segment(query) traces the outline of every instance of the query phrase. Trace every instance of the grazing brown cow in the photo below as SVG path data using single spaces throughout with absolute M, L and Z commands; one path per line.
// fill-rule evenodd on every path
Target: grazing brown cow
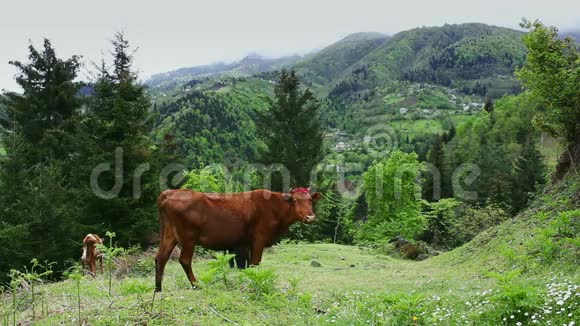
M 191 267 L 191 263 L 195 244 L 214 250 L 225 250 L 245 247 L 250 248 L 250 265 L 259 265 L 264 248 L 273 245 L 278 238 L 288 232 L 290 225 L 297 222 L 310 223 L 314 222 L 313 203 L 323 197 L 319 192 L 312 193 L 306 188 L 297 188 L 288 193 L 272 192 L 264 189 L 239 193 L 219 194 L 195 192 L 187 189 L 169 190 L 162 192 L 157 201 L 160 224 L 160 243 L 156 258 L 156 291 L 161 291 L 163 274 L 166 263 L 175 246 L 179 243 L 181 250 L 179 261 L 192 285 L 196 282 Z
M 99 236 L 95 234 L 87 234 L 83 241 L 83 251 L 81 259 L 83 269 L 88 266 L 90 271 L 93 276 L 96 272 L 96 260 L 99 260 L 100 264 L 100 268 L 101 274 L 103 271 L 103 259 L 101 254 L 96 247 L 97 244 L 102 244 L 103 242 Z

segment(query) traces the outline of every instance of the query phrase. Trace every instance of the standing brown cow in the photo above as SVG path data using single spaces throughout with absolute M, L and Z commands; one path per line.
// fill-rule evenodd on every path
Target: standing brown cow
M 317 192 L 313 193 L 307 188 L 298 188 L 286 193 L 272 192 L 264 189 L 239 193 L 219 194 L 195 192 L 187 189 L 167 190 L 160 194 L 157 202 L 159 213 L 161 239 L 156 258 L 156 291 L 161 291 L 163 274 L 166 263 L 175 246 L 179 243 L 181 250 L 179 261 L 192 285 L 196 282 L 191 267 L 191 263 L 195 245 L 200 245 L 208 249 L 221 250 L 244 247 L 250 248 L 250 265 L 259 265 L 264 248 L 273 245 L 278 238 L 288 232 L 290 225 L 297 222 L 310 223 L 314 222 L 313 203 L 323 196 Z
M 83 251 L 81 259 L 83 269 L 88 266 L 90 271 L 93 276 L 96 272 L 96 260 L 100 260 L 100 268 L 101 274 L 103 271 L 103 259 L 101 254 L 96 247 L 97 244 L 102 244 L 103 242 L 99 236 L 95 234 L 87 234 L 83 241 Z

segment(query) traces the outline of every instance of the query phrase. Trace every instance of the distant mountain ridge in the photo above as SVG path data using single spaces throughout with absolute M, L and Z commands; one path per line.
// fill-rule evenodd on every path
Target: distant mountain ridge
M 522 39 L 524 33 L 516 30 L 476 23 L 415 28 L 391 36 L 378 33 L 355 33 L 304 57 L 265 58 L 258 55 L 250 55 L 234 63 L 223 63 L 185 68 L 153 76 L 147 83 L 157 117 L 154 133 L 159 141 L 163 141 L 166 134 L 174 137 L 179 148 L 187 155 L 187 165 L 200 168 L 208 164 L 200 158 L 210 158 L 215 161 L 253 162 L 262 145 L 257 142 L 255 119 L 261 112 L 268 109 L 281 68 L 293 68 L 306 86 L 311 89 L 321 104 L 321 116 L 326 133 L 325 144 L 329 149 L 349 151 L 346 147 L 355 148 L 370 137 L 379 137 L 386 130 L 405 150 L 426 153 L 429 139 L 452 126 L 460 126 L 482 110 L 487 98 L 494 101 L 502 96 L 521 92 L 521 86 L 513 72 L 526 61 L 527 51 Z
M 160 110 L 165 127 L 169 126 L 173 116 L 191 104 L 179 100 L 190 96 L 193 92 L 210 93 L 233 110 L 245 110 L 249 117 L 268 106 L 268 97 L 272 96 L 280 68 L 292 68 L 322 103 L 322 115 L 327 127 L 340 129 L 352 135 L 370 135 L 370 129 L 391 125 L 396 121 L 406 121 L 409 127 L 398 124 L 397 129 L 414 138 L 414 121 L 464 120 L 481 109 L 487 97 L 494 100 L 506 95 L 521 93 L 521 86 L 513 72 L 526 61 L 527 51 L 522 39 L 523 31 L 477 23 L 467 23 L 410 29 L 391 36 L 378 33 L 354 33 L 310 55 L 268 59 L 254 54 L 232 64 L 223 63 L 182 69 L 154 76 L 148 83 L 152 97 Z M 208 105 L 207 114 L 211 119 L 213 114 Z
M 220 76 L 247 77 L 262 73 L 267 73 L 284 68 L 292 68 L 318 96 L 324 97 L 328 95 L 347 96 L 380 88 L 395 80 L 438 84 L 447 87 L 458 88 L 484 96 L 499 97 L 504 94 L 517 92 L 519 85 L 513 75 L 514 70 L 525 62 L 526 50 L 522 40 L 523 32 L 479 23 L 468 23 L 431 27 L 422 27 L 400 32 L 392 36 L 379 33 L 354 33 L 314 53 L 303 57 L 295 56 L 276 58 L 265 58 L 259 55 L 252 54 L 234 63 L 222 63 L 184 68 L 153 76 L 145 83 L 152 87 L 158 87 L 164 85 L 166 89 L 187 83 L 194 79 L 215 78 Z M 273 79 L 273 77 L 262 74 L 259 78 Z
M 579 44 L 580 44 L 580 29 L 571 29 L 569 30 L 561 31 L 560 34 L 561 37 L 566 38 L 564 37 L 569 37 L 573 38 L 576 43 Z
M 351 66 L 348 74 L 343 75 L 341 79 L 335 81 L 331 93 L 337 95 L 345 95 L 384 86 L 394 80 L 401 80 L 432 83 L 454 88 L 465 87 L 473 88 L 477 82 L 488 84 L 501 84 L 494 97 L 501 96 L 501 93 L 515 86 L 511 83 L 506 83 L 506 80 L 513 80 L 514 69 L 523 64 L 526 57 L 526 49 L 522 39 L 523 33 L 512 29 L 476 23 L 454 25 L 446 25 L 439 27 L 423 27 L 397 33 L 390 39 L 374 49 L 363 58 Z
M 287 56 L 275 58 L 269 58 L 256 54 L 250 54 L 240 60 L 232 63 L 226 63 L 220 62 L 212 64 L 182 68 L 167 72 L 154 75 L 145 82 L 148 85 L 153 87 L 158 86 L 164 83 L 179 80 L 186 82 L 191 79 L 198 77 L 207 77 L 217 75 L 250 75 L 262 72 L 279 69 L 291 65 L 301 59 L 302 57 L 298 55 Z

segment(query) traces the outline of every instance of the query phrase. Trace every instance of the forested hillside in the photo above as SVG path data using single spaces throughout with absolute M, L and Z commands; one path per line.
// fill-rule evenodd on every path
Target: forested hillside
M 340 83 L 352 84 L 355 92 L 361 87 L 371 89 L 394 79 L 438 84 L 461 89 L 466 93 L 475 93 L 482 96 L 500 97 L 513 86 L 506 83 L 513 78 L 513 70 L 524 63 L 526 50 L 521 38 L 523 34 L 513 30 L 481 24 L 462 24 L 460 25 L 447 25 L 440 27 L 420 28 L 396 34 L 387 42 L 373 51 L 353 67 L 353 72 Z M 340 88 L 333 91 L 340 94 Z M 349 91 L 345 88 L 342 92 Z
M 295 64 L 293 67 L 297 72 L 301 76 L 314 87 L 322 87 L 329 86 L 344 73 L 345 73 L 355 64 L 361 60 L 371 52 L 386 42 L 390 37 L 379 33 L 357 33 L 349 35 L 343 39 L 327 47 L 307 58 Z
M 396 34 L 393 38 L 377 33 L 361 33 L 353 34 L 299 61 L 292 66 L 307 86 L 311 87 L 322 102 L 322 116 L 326 127 L 344 130 L 349 136 L 344 139 L 336 139 L 328 145 L 335 146 L 341 140 L 351 143 L 366 136 L 371 136 L 385 125 L 390 126 L 401 144 L 411 140 L 410 146 L 421 148 L 424 156 L 428 143 L 422 138 L 431 136 L 463 121 L 482 109 L 487 98 L 493 99 L 508 94 L 518 93 L 520 87 L 513 74 L 515 68 L 524 62 L 526 50 L 521 39 L 522 33 L 509 29 L 478 24 L 464 24 L 427 28 L 421 28 Z M 232 104 L 245 111 L 262 109 L 265 102 L 255 101 L 264 93 L 271 94 L 277 74 L 275 65 L 253 76 L 246 76 L 240 80 L 229 76 L 231 71 L 213 71 L 214 78 L 205 73 L 207 66 L 196 68 L 188 68 L 193 78 L 187 80 L 182 73 L 169 73 L 163 77 L 163 87 L 159 82 L 159 78 L 155 77 L 148 81 L 157 108 L 183 97 L 188 97 L 191 91 L 226 93 L 234 91 L 243 92 L 248 95 Z
M 222 162 L 228 164 L 248 162 L 252 162 L 257 159 L 259 149 L 262 145 L 258 138 L 254 121 L 258 111 L 266 109 L 265 100 L 260 98 L 250 99 L 245 96 L 243 86 L 231 85 L 229 90 L 215 91 L 194 91 L 171 102 L 156 106 L 156 111 L 159 115 L 158 122 L 154 134 L 158 140 L 170 137 L 181 153 L 186 154 L 185 162 L 188 167 L 195 168 L 202 168 L 209 164 L 216 162 Z M 257 94 L 250 94 L 250 96 L 260 96 Z

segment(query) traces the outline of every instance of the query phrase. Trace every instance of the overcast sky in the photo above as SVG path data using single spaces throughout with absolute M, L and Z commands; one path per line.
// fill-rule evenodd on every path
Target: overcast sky
M 135 60 L 136 67 L 144 79 L 153 74 L 184 67 L 223 61 L 234 61 L 251 52 L 274 56 L 308 52 L 332 43 L 353 32 L 374 31 L 390 34 L 420 26 L 435 26 L 447 23 L 479 22 L 516 28 L 522 17 L 535 18 L 564 29 L 580 28 L 580 0 L 492 0 L 480 1 L 458 0 L 376 0 L 336 1 L 327 0 L 270 0 L 146 1 L 110 0 L 88 1 L 71 0 L 39 1 L 18 0 L 0 4 L 0 89 L 19 90 L 13 79 L 16 71 L 8 60 L 25 60 L 29 41 L 40 47 L 43 37 L 50 38 L 60 58 L 81 53 L 85 62 L 98 61 L 109 49 L 109 42 L 116 31 L 123 31 L 132 44 L 139 47 Z M 90 64 L 85 64 L 81 77 L 85 78 Z

